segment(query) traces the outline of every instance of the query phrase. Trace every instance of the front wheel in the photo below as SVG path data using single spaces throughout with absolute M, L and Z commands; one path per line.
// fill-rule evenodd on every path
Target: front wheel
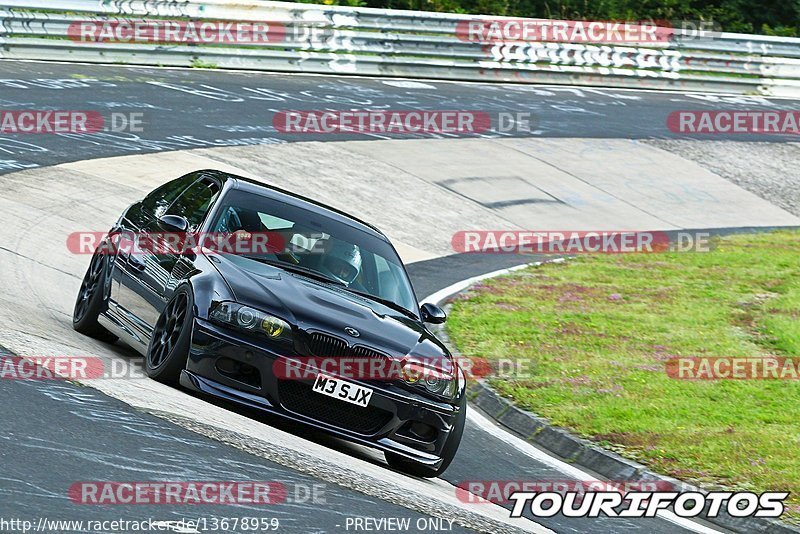
M 145 357 L 145 370 L 148 376 L 158 381 L 171 384 L 177 384 L 187 361 L 191 337 L 191 331 L 193 315 L 193 296 L 188 287 L 184 286 L 177 289 L 174 294 L 157 320 Z
M 101 246 L 94 253 L 86 273 L 82 281 L 73 312 L 73 329 L 83 334 L 112 343 L 119 338 L 109 332 L 98 323 L 98 316 L 107 309 L 108 305 L 106 297 L 107 281 L 107 263 L 110 257 Z
M 465 392 L 459 406 L 460 409 L 447 440 L 443 448 L 442 453 L 443 462 L 437 470 L 389 452 L 385 453 L 386 460 L 391 467 L 409 475 L 425 478 L 434 478 L 440 476 L 449 466 L 455 457 L 461 441 L 466 422 L 466 415 L 467 405 Z

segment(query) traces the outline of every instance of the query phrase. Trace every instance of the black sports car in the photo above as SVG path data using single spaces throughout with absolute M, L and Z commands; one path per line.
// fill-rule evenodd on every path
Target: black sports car
M 110 341 L 120 338 L 145 356 L 145 370 L 152 379 L 175 384 L 310 425 L 346 439 L 383 450 L 390 465 L 406 473 L 426 477 L 439 476 L 451 463 L 461 439 L 466 417 L 465 377 L 446 348 L 424 325 L 445 322 L 445 312 L 430 304 L 419 305 L 402 262 L 387 237 L 371 225 L 317 202 L 255 181 L 217 171 L 196 171 L 163 185 L 126 210 L 93 255 L 74 308 L 73 326 L 79 332 Z M 232 236 L 246 240 L 262 234 L 271 246 L 237 249 L 209 246 L 205 236 Z M 351 375 L 340 372 L 345 366 L 324 370 L 318 363 L 328 358 L 368 360 L 372 372 Z M 183 236 L 184 240 L 164 239 L 164 235 Z

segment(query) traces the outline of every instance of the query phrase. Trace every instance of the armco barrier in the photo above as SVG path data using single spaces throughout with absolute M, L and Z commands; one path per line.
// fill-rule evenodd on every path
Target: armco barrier
M 508 18 L 303 4 L 253 0 L 58 0 L 0 0 L 0 58 L 176 66 L 209 65 L 226 68 L 295 72 L 411 77 L 457 80 L 561 84 L 637 88 L 674 89 L 793 97 L 800 95 L 800 39 L 725 33 L 699 34 L 675 30 L 663 41 L 641 46 L 613 43 L 515 42 L 472 42 L 458 38 L 457 29 L 465 20 L 513 20 Z M 281 42 L 224 44 L 172 43 L 81 42 L 74 37 L 74 24 L 87 21 L 118 23 L 161 20 L 277 22 L 288 34 Z

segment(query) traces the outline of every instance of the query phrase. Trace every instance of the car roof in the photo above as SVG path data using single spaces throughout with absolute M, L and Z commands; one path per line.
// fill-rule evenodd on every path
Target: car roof
M 325 215 L 339 222 L 350 225 L 375 236 L 389 243 L 388 238 L 376 227 L 341 210 L 284 189 L 273 186 L 260 181 L 217 170 L 207 169 L 200 173 L 214 176 L 226 182 L 231 182 L 234 189 L 260 194 L 287 204 Z

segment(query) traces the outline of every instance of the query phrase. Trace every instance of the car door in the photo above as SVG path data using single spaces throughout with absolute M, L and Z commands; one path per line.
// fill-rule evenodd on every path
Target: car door
M 124 281 L 128 286 L 132 311 L 136 315 L 136 319 L 143 327 L 147 340 L 177 281 L 173 274 L 177 264 L 190 262 L 189 258 L 183 258 L 182 251 L 171 246 L 172 241 L 165 238 L 165 233 L 155 217 L 145 228 L 140 237 L 138 250 L 132 251 L 129 266 L 128 276 Z M 188 222 L 189 232 L 194 232 L 199 228 L 211 206 L 218 196 L 221 189 L 220 184 L 214 179 L 201 175 L 173 201 L 162 215 L 175 215 L 185 217 Z
M 153 263 L 143 272 L 145 283 L 154 289 L 161 298 L 161 304 L 156 311 L 156 319 L 177 285 L 193 268 L 193 253 L 189 251 L 169 249 L 170 241 L 165 239 L 161 248 L 165 250 L 155 258 Z M 213 177 L 203 176 L 191 186 L 168 208 L 165 215 L 175 215 L 185 217 L 188 223 L 188 232 L 196 232 L 201 228 L 204 221 L 220 194 L 223 185 Z
M 163 216 L 178 197 L 200 178 L 200 173 L 191 173 L 162 185 L 152 192 L 142 201 L 131 206 L 120 220 L 115 228 L 116 238 L 119 252 L 116 256 L 112 276 L 109 312 L 139 345 L 145 345 L 153 324 L 150 310 L 159 304 L 160 300 L 150 284 L 145 284 L 145 271 L 149 262 L 158 261 L 157 256 L 147 253 L 141 239 L 147 239 L 147 234 L 156 228 L 158 217 Z

